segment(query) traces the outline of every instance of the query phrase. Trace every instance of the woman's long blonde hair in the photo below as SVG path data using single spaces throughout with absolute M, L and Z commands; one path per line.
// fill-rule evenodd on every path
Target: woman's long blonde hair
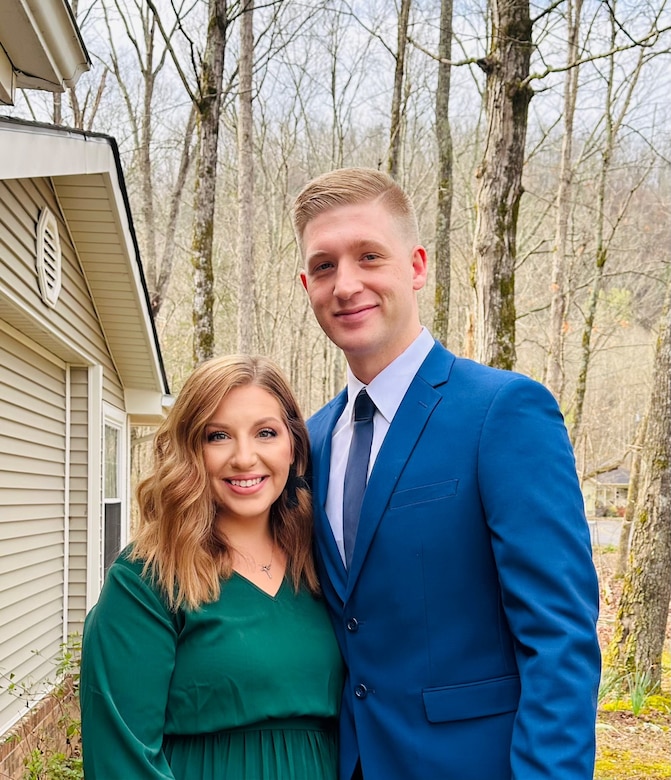
M 294 395 L 280 369 L 269 359 L 257 356 L 232 355 L 204 361 L 188 378 L 173 407 L 158 429 L 154 439 L 152 472 L 138 485 L 137 493 L 140 515 L 140 525 L 132 546 L 131 558 L 145 562 L 144 570 L 163 590 L 171 609 L 185 607 L 194 609 L 219 597 L 221 578 L 229 578 L 232 572 L 231 554 L 225 539 L 217 531 L 214 522 L 216 509 L 204 463 L 205 430 L 223 397 L 236 386 L 255 385 L 268 391 L 279 402 L 293 445 L 293 473 L 303 475 L 307 467 L 309 452 L 308 432 Z M 303 581 L 314 594 L 319 591 L 312 554 L 312 510 L 310 492 L 302 486 L 296 490 L 297 505 L 289 499 L 286 488 L 271 507 L 270 524 L 275 543 L 287 554 L 289 572 L 296 590 Z

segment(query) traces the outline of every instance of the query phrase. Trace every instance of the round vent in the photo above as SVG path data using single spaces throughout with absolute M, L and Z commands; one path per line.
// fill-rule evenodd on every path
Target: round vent
M 58 224 L 54 215 L 48 208 L 44 208 L 40 215 L 37 228 L 37 251 L 36 266 L 40 293 L 43 300 L 50 307 L 55 307 L 61 290 L 61 248 L 58 230 Z

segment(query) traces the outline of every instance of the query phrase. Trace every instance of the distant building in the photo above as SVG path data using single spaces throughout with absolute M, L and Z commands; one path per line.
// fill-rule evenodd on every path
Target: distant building
M 610 464 L 602 469 L 596 469 L 585 477 L 582 487 L 587 518 L 612 517 L 623 517 L 626 509 L 630 478 L 630 472 L 620 465 L 614 467 Z

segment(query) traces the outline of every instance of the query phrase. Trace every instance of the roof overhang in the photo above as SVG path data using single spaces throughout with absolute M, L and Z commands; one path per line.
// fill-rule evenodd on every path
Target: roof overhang
M 170 394 L 141 262 L 116 142 L 108 136 L 0 117 L 0 179 L 51 178 L 98 313 L 113 361 L 125 390 L 127 410 L 135 424 L 154 424 L 162 419 L 170 402 Z
M 1 0 L 0 9 L 0 103 L 13 104 L 15 89 L 38 89 L 61 93 L 68 87 L 73 87 L 81 75 L 90 68 L 91 62 L 67 0 Z

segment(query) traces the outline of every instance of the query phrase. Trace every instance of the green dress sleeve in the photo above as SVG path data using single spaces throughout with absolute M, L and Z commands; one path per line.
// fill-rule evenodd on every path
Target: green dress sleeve
M 163 753 L 164 722 L 170 681 L 173 672 L 178 634 L 175 615 L 170 612 L 158 594 L 141 575 L 142 564 L 130 562 L 122 555 L 109 570 L 98 602 L 86 619 L 83 635 L 80 689 L 84 772 L 87 780 L 112 780 L 117 777 L 138 780 L 172 779 L 173 775 Z

